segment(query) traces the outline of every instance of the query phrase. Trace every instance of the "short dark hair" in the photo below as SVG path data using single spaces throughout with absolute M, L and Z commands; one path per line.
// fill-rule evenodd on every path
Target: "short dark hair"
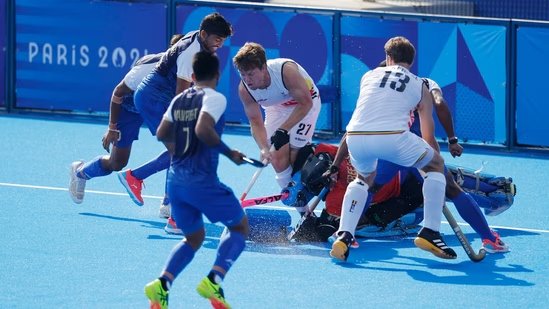
M 238 51 L 233 58 L 233 63 L 237 70 L 242 71 L 246 71 L 256 69 L 254 68 L 262 69 L 264 64 L 267 62 L 265 49 L 260 44 L 253 42 L 246 42 Z
M 409 40 L 401 36 L 397 36 L 399 37 L 394 37 L 388 40 L 384 47 L 386 55 L 391 56 L 391 57 L 395 63 L 406 63 L 411 66 L 414 60 L 416 51 L 413 45 Z
M 207 34 L 212 35 L 218 35 L 219 37 L 226 38 L 232 36 L 233 32 L 232 25 L 219 13 L 215 12 L 215 13 L 210 14 L 203 18 L 200 25 L 200 30 L 204 30 Z
M 184 35 L 182 34 L 175 34 L 171 37 L 170 41 L 169 46 L 170 47 L 174 45 L 182 38 L 183 38 Z
M 208 51 L 198 51 L 194 56 L 192 62 L 192 67 L 195 78 L 197 82 L 203 81 L 207 81 L 211 80 L 215 78 L 219 72 L 219 60 L 216 54 Z

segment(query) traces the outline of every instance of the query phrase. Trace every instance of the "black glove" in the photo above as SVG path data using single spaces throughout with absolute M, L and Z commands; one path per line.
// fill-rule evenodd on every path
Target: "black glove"
M 277 151 L 282 147 L 287 144 L 288 144 L 290 139 L 288 131 L 280 128 L 275 131 L 275 133 L 271 136 L 270 140 L 272 145 L 274 145 L 274 146 Z

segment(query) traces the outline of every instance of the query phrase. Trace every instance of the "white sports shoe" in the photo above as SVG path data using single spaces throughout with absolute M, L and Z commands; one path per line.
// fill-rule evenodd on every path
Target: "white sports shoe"
M 78 177 L 77 176 L 78 169 L 85 163 L 81 160 L 82 161 L 77 161 L 73 162 L 70 166 L 70 172 L 69 193 L 71 198 L 75 203 L 79 204 L 83 202 L 84 194 L 85 192 L 86 180 Z
M 161 200 L 159 211 L 159 217 L 162 218 L 168 219 L 170 217 L 171 213 L 171 204 L 164 205 L 163 202 L 163 200 Z

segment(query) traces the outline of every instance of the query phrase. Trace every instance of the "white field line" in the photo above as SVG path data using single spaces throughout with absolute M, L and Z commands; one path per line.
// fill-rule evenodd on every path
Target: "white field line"
M 60 191 L 68 191 L 68 188 L 62 188 L 45 186 L 41 186 L 20 184 L 6 183 L 0 182 L 0 186 L 14 187 L 34 189 L 38 189 Z M 499 226 L 492 225 L 489 227 L 493 228 L 524 231 L 530 232 L 545 233 L 549 233 L 549 230 L 545 230 L 513 227 Z M 86 193 L 122 196 L 128 196 L 128 194 L 126 193 L 111 192 L 90 190 L 86 190 Z M 255 206 L 253 208 L 275 209 L 284 210 L 288 210 L 292 207 L 274 206 Z M 143 198 L 160 199 L 164 197 L 158 196 L 146 195 L 142 195 Z M 459 222 L 459 225 L 470 225 L 468 224 Z M 316 210 L 315 212 L 320 213 L 320 210 Z M 441 222 L 448 224 L 445 220 Z

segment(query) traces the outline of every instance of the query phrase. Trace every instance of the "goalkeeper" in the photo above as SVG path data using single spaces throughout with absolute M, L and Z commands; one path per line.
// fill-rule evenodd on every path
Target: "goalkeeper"
M 325 198 L 326 206 L 319 218 L 313 217 L 303 230 L 295 234 L 294 240 L 315 240 L 326 241 L 338 228 L 342 202 L 346 187 L 350 180 L 354 179 L 356 174 L 347 157 L 340 165 L 337 181 L 331 181 L 321 175 L 329 169 L 333 157 L 339 148 L 334 145 L 321 143 L 316 146 L 312 145 L 304 149 L 299 155 L 294 168 L 294 179 L 288 187 L 282 190 L 291 194 L 283 203 L 292 206 L 305 204 L 316 195 L 326 185 L 330 185 L 332 189 Z M 419 230 L 419 223 L 423 220 L 422 197 L 422 178 L 417 169 L 402 167 L 390 182 L 380 187 L 372 187 L 374 193 L 372 203 L 362 216 L 356 231 L 356 237 L 380 237 L 413 234 Z M 515 186 L 510 178 L 501 177 L 473 172 L 468 169 L 459 168 L 450 166 L 449 169 L 459 185 L 473 197 L 488 216 L 495 216 L 506 210 L 513 204 L 515 192 Z

